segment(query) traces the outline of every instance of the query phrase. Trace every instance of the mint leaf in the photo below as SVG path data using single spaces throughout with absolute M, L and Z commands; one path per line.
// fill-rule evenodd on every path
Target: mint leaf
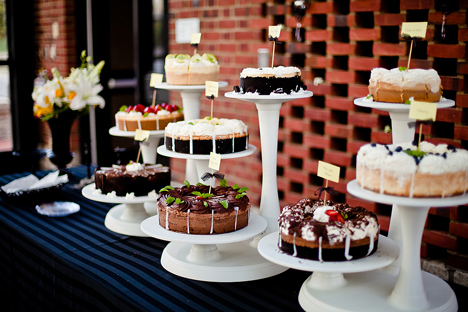
M 209 198 L 214 196 L 214 194 L 207 193 L 203 193 L 201 196 L 204 198 Z
M 236 190 L 240 188 L 238 185 L 239 184 L 235 184 L 231 187 L 235 190 Z
M 228 209 L 228 201 L 226 200 L 222 200 L 224 201 L 220 201 L 220 204 L 226 209 Z
M 248 190 L 250 189 L 247 187 L 243 187 L 238 190 L 237 191 L 238 193 L 242 193 L 247 191 Z
M 162 192 L 171 190 L 175 190 L 174 189 L 172 186 L 168 185 L 169 186 L 166 186 L 159 191 L 159 193 Z
M 368 94 L 366 97 L 366 99 L 369 99 L 373 97 L 373 95 L 372 94 Z
M 409 105 L 411 104 L 411 101 L 410 100 L 406 100 L 404 104 Z
M 220 186 L 225 187 L 229 186 L 228 185 L 227 180 L 224 178 L 223 177 L 220 181 Z
M 183 184 L 188 187 L 192 186 L 191 185 L 189 181 L 185 180 L 184 180 Z
M 400 66 L 399 69 L 399 71 L 405 71 L 409 68 L 401 66 Z
M 203 201 L 204 206 L 208 208 L 208 203 L 204 201 L 204 203 Z
M 176 204 L 180 204 L 184 202 L 184 201 L 179 198 L 178 197 L 175 201 Z
M 206 186 L 206 185 L 200 182 L 199 182 L 195 185 L 198 186 Z
M 235 196 L 235 199 L 239 199 L 246 195 L 245 191 L 244 193 L 238 194 Z
M 175 200 L 175 198 L 171 196 L 170 196 L 166 199 L 166 203 L 168 204 L 172 204 Z
M 425 152 L 418 150 L 405 150 L 405 151 L 408 155 L 417 157 L 421 157 L 427 154 L 425 153 L 427 152 Z
M 198 196 L 202 196 L 202 193 L 198 191 L 193 191 L 192 194 Z
M 193 122 L 189 122 L 188 124 L 190 125 L 194 125 Z
M 146 117 L 150 114 L 146 112 L 146 113 L 143 114 L 143 117 Z
M 120 107 L 119 111 L 121 112 L 125 112 L 128 107 L 129 106 L 124 105 Z

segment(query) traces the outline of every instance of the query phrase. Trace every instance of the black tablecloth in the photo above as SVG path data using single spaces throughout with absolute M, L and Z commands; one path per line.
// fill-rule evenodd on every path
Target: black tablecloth
M 39 215 L 33 205 L 19 205 L 0 200 L 0 292 L 3 299 L 0 305 L 4 311 L 145 311 L 302 311 L 298 301 L 298 293 L 302 284 L 310 273 L 290 269 L 279 275 L 256 281 L 232 283 L 219 283 L 195 281 L 171 274 L 161 266 L 160 257 L 167 242 L 152 238 L 130 237 L 110 231 L 103 224 L 108 210 L 115 205 L 88 200 L 82 196 L 81 191 L 73 186 L 87 175 L 85 166 L 70 169 L 70 181 L 52 201 L 66 200 L 77 203 L 82 207 L 78 213 L 65 217 L 55 218 Z M 28 173 L 0 176 L 1 186 Z M 47 172 L 37 172 L 40 178 Z

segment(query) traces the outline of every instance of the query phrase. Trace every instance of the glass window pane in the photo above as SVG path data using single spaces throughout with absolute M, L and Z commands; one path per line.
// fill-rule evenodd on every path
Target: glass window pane
M 10 109 L 10 79 L 9 70 L 8 66 L 0 66 L 0 151 L 10 151 L 13 149 L 12 134 L 11 112 Z
M 8 58 L 8 44 L 7 38 L 6 17 L 5 2 L 4 0 L 0 0 L 0 60 L 7 60 Z

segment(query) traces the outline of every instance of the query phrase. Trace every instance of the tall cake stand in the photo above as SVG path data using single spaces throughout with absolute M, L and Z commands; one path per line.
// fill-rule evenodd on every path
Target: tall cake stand
M 385 287 L 375 288 L 375 279 L 371 271 L 390 265 L 399 256 L 399 249 L 396 243 L 384 236 L 379 236 L 379 246 L 376 252 L 370 256 L 361 259 L 336 262 L 322 262 L 294 257 L 281 251 L 278 247 L 279 234 L 277 231 L 267 235 L 261 239 L 258 245 L 258 250 L 260 254 L 273 263 L 298 270 L 314 272 L 302 285 L 299 295 L 299 302 L 302 308 L 307 311 L 388 311 L 388 309 L 382 308 L 385 304 L 385 295 L 391 293 L 392 285 L 391 280 L 387 281 L 384 275 L 378 281 Z M 343 275 L 343 273 L 362 273 L 360 274 L 351 274 Z
M 87 198 L 95 201 L 107 203 L 117 203 L 118 205 L 110 209 L 106 216 L 104 224 L 111 231 L 122 234 L 131 236 L 148 237 L 141 229 L 141 222 L 157 213 L 157 211 L 148 210 L 144 208 L 144 203 L 149 202 L 156 202 L 157 197 L 141 196 L 130 198 L 119 196 L 113 198 L 109 198 L 105 195 L 95 193 L 96 188 L 94 183 L 86 186 L 82 189 L 82 195 Z
M 279 122 L 279 116 L 282 103 L 297 99 L 310 97 L 314 94 L 308 90 L 300 94 L 288 95 L 256 95 L 251 93 L 243 94 L 231 92 L 225 93 L 225 97 L 232 98 L 255 103 L 258 111 L 259 121 L 262 156 L 262 187 L 260 207 L 260 215 L 266 219 L 268 223 L 268 227 L 265 233 L 270 233 L 278 229 L 277 219 L 280 213 L 280 209 L 277 184 L 277 155 Z
M 157 131 L 150 131 L 150 135 L 147 141 L 140 142 L 141 151 L 143 162 L 149 164 L 157 164 L 157 152 L 156 152 L 160 139 L 164 137 L 164 130 L 159 130 Z M 135 136 L 135 131 L 124 131 L 117 129 L 119 128 L 115 126 L 109 129 L 109 134 L 113 136 L 121 137 L 134 138 Z
M 150 236 L 164 240 L 171 241 L 164 250 L 161 259 L 162 266 L 171 273 L 190 279 L 213 282 L 237 282 L 261 279 L 272 275 L 272 272 L 276 272 L 276 265 L 270 262 L 265 262 L 263 258 L 258 254 L 257 249 L 251 246 L 248 240 L 261 234 L 267 227 L 266 219 L 254 214 L 250 214 L 248 226 L 237 231 L 223 234 L 205 235 L 188 234 L 169 231 L 159 225 L 159 219 L 157 215 L 144 220 L 141 224 L 142 231 Z
M 347 191 L 354 196 L 367 200 L 387 204 L 394 204 L 398 205 L 402 238 L 401 261 L 399 272 L 394 288 L 387 298 L 387 305 L 389 309 L 393 307 L 401 310 L 422 311 L 457 311 L 458 305 L 454 292 L 445 281 L 429 273 L 421 271 L 420 262 L 420 254 L 421 240 L 428 212 L 430 207 L 442 207 L 462 205 L 468 203 L 468 194 L 444 198 L 410 198 L 381 194 L 362 189 L 355 179 L 347 184 Z M 378 281 L 372 280 L 371 288 L 381 287 Z M 389 274 L 389 279 L 394 278 L 396 274 Z
M 201 94 L 205 91 L 206 85 L 170 85 L 165 82 L 163 83 L 157 84 L 153 87 L 160 89 L 178 92 L 181 94 L 182 101 L 185 121 L 186 120 L 200 119 Z M 196 184 L 198 180 L 196 166 L 193 160 L 187 158 L 186 167 L 186 180 L 192 184 Z M 224 81 L 218 81 L 218 87 L 221 88 L 225 87 L 229 84 Z
M 358 106 L 371 108 L 389 112 L 391 120 L 392 138 L 393 144 L 399 144 L 407 142 L 411 142 L 414 140 L 415 132 L 415 127 L 410 128 L 408 123 L 415 120 L 408 117 L 409 113 L 410 105 L 393 103 L 377 102 L 367 100 L 365 97 L 354 99 L 354 104 Z M 394 204 L 392 209 L 392 213 L 389 226 L 388 237 L 395 241 L 401 248 L 403 239 L 401 229 L 398 205 Z M 442 98 L 437 104 L 437 109 L 452 107 L 456 103 L 452 100 Z M 391 265 L 397 272 L 401 259 L 399 259 Z

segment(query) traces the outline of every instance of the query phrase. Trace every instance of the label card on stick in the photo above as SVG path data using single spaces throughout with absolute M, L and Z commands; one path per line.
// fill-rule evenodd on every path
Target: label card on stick
M 134 140 L 139 141 L 143 141 L 148 140 L 150 135 L 150 131 L 146 130 L 144 130 L 136 129 L 135 132 Z
M 424 38 L 426 37 L 426 33 L 428 22 L 403 22 L 402 25 L 401 34 L 403 38 L 404 33 L 405 34 L 413 38 L 416 37 Z
M 199 44 L 201 40 L 201 33 L 195 33 L 191 35 L 191 44 Z
M 269 26 L 269 37 L 274 38 L 279 38 L 281 29 L 281 26 Z
M 208 167 L 217 171 L 219 170 L 220 166 L 221 158 L 221 154 L 217 154 L 217 153 L 210 152 L 210 157 Z
M 151 75 L 150 82 L 150 87 L 154 87 L 157 83 L 158 84 L 162 83 L 163 78 L 163 74 L 152 73 Z
M 217 96 L 218 98 L 218 82 L 216 81 L 206 81 L 205 84 L 205 93 L 206 97 L 210 97 L 212 96 L 216 98 Z
M 430 119 L 434 121 L 436 120 L 437 110 L 437 103 L 426 102 L 416 101 L 412 101 L 410 107 L 409 114 L 409 118 L 411 119 L 424 120 L 428 120 Z
M 327 163 L 319 160 L 317 176 L 321 177 L 327 180 L 330 180 L 337 183 L 339 182 L 340 168 L 340 167 L 333 165 Z

